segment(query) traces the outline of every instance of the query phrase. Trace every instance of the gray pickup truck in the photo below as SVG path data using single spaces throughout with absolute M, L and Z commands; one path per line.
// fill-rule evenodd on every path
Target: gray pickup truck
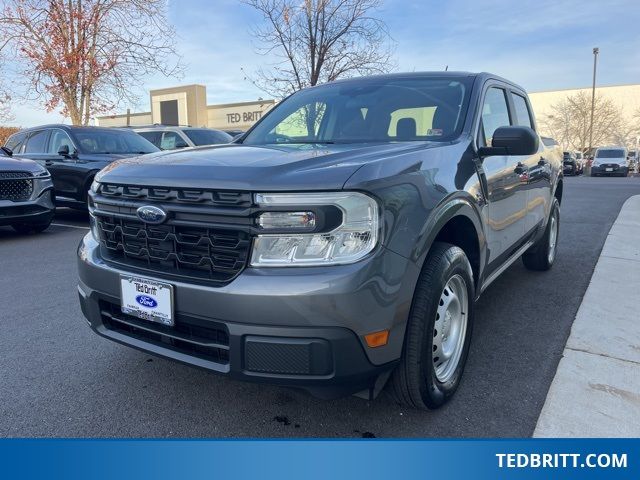
M 525 90 L 493 74 L 440 72 L 400 74 L 343 80 L 300 91 L 281 102 L 233 144 L 162 153 L 114 162 L 97 175 L 88 197 L 92 230 L 79 244 L 79 298 L 88 323 L 99 335 L 129 346 L 243 380 L 301 388 L 325 399 L 351 393 L 372 398 L 386 385 L 399 402 L 415 408 L 438 408 L 453 395 L 461 380 L 470 345 L 476 299 L 510 265 L 521 257 L 527 269 L 548 270 L 555 261 L 563 187 L 561 151 L 542 144 Z

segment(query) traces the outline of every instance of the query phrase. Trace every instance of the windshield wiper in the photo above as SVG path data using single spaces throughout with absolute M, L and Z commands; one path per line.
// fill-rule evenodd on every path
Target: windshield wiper
M 333 141 L 320 141 L 301 140 L 299 141 L 275 142 L 277 143 L 274 144 L 335 144 L 335 142 Z

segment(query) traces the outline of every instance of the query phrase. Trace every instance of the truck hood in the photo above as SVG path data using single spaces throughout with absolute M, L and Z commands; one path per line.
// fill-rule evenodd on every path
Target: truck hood
M 132 153 L 116 153 L 102 154 L 84 153 L 80 153 L 80 159 L 84 161 L 109 162 L 111 162 L 123 159 L 138 157 L 140 156 L 140 154 Z
M 207 188 L 237 190 L 272 191 L 297 189 L 314 190 L 332 190 L 341 189 L 350 176 L 365 163 L 415 150 L 439 145 L 420 142 L 404 143 L 364 144 L 341 144 L 329 145 L 307 144 L 274 145 L 262 146 L 226 145 L 183 149 L 179 151 L 161 152 L 118 161 L 106 167 L 97 175 L 96 180 L 109 183 L 198 188 Z
M 0 155 L 0 171 L 27 171 L 33 174 L 39 173 L 43 171 L 43 167 L 42 167 L 37 163 L 35 161 L 22 158 L 3 156 Z

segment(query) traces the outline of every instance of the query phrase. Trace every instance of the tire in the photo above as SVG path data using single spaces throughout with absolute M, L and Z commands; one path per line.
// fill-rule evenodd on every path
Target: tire
M 388 386 L 391 394 L 398 403 L 415 409 L 434 409 L 443 405 L 453 396 L 459 385 L 468 355 L 473 325 L 475 290 L 471 266 L 463 250 L 450 244 L 439 243 L 434 244 L 426 260 L 417 284 L 408 321 L 403 351 L 400 362 L 393 373 Z M 443 354 L 447 349 L 450 355 L 443 363 L 437 353 Z
M 11 225 L 13 229 L 17 232 L 21 234 L 35 234 L 40 233 L 46 230 L 51 224 L 52 220 L 48 222 L 43 224 L 31 224 L 19 223 Z
M 521 256 L 526 269 L 537 271 L 546 271 L 552 268 L 556 258 L 557 250 L 557 242 L 559 234 L 560 220 L 560 212 L 558 200 L 554 198 L 546 228 L 543 237 Z

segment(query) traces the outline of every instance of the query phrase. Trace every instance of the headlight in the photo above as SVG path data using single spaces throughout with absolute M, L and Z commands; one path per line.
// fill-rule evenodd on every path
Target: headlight
M 50 178 L 50 174 L 47 169 L 43 169 L 43 170 L 38 172 L 34 174 L 34 177 L 39 178 L 37 179 Z
M 361 259 L 374 249 L 378 241 L 379 219 L 378 204 L 374 199 L 364 194 L 355 192 L 301 193 L 300 194 L 281 193 L 256 194 L 255 200 L 259 206 L 277 208 L 279 211 L 267 211 L 258 216 L 258 226 L 262 230 L 276 229 L 280 231 L 290 229 L 293 233 L 261 234 L 254 239 L 251 261 L 251 266 L 303 266 L 332 265 L 352 263 Z M 341 212 L 342 221 L 329 232 L 304 233 L 304 230 L 314 230 L 317 219 L 313 206 L 334 206 Z
M 97 193 L 98 191 L 99 186 L 100 186 L 99 182 L 98 182 L 94 180 L 91 185 L 90 187 L 90 191 L 94 193 Z

